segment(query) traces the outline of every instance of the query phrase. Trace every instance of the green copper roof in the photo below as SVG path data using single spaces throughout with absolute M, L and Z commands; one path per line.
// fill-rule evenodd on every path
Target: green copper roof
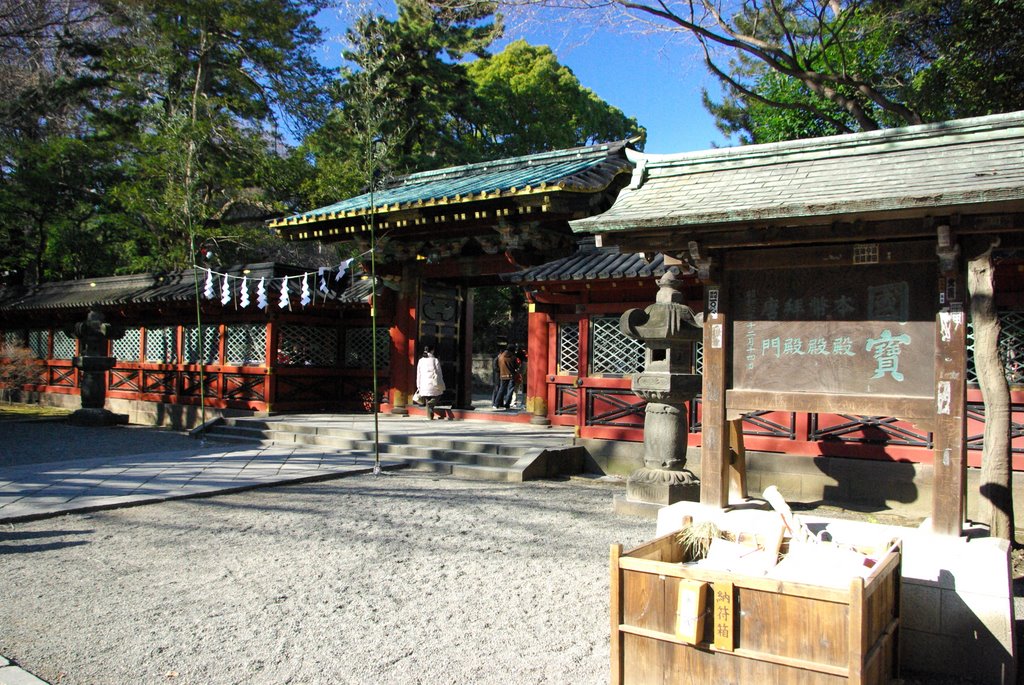
M 624 154 L 625 141 L 493 161 L 418 173 L 400 178 L 372 194 L 372 203 L 378 212 L 390 212 L 425 206 L 450 204 L 555 191 L 578 192 L 597 192 L 606 188 L 619 173 L 629 171 L 631 167 Z M 364 215 L 371 209 L 371 193 L 367 193 L 311 211 L 271 222 L 272 227 L 286 230 L 290 226 Z

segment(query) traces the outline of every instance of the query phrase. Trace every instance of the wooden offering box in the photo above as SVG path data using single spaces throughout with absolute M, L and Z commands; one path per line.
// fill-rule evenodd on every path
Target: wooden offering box
M 856 576 L 849 580 L 825 579 L 820 585 L 683 566 L 683 552 L 673 532 L 624 553 L 620 544 L 611 548 L 611 683 L 616 684 L 782 684 L 816 685 L 841 683 L 886 684 L 898 675 L 898 641 L 901 549 L 898 543 L 880 554 L 866 577 Z

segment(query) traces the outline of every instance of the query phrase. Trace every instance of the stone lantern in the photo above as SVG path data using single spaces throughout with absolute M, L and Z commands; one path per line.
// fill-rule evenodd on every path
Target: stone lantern
M 659 279 L 655 303 L 642 310 L 630 309 L 620 317 L 620 329 L 626 335 L 645 342 L 645 371 L 631 376 L 631 390 L 647 402 L 644 423 L 644 466 L 628 476 L 626 502 L 616 501 L 616 508 L 641 509 L 647 506 L 662 506 L 683 500 L 698 501 L 700 490 L 699 479 L 686 468 L 688 439 L 688 419 L 685 405 L 701 391 L 702 377 L 695 371 L 694 344 L 702 340 L 702 321 L 684 302 L 682 282 L 674 268 Z
M 89 311 L 85 321 L 73 324 L 73 335 L 79 339 L 81 356 L 77 356 L 72 359 L 72 364 L 81 371 L 80 389 L 82 408 L 74 412 L 69 420 L 77 425 L 111 425 L 119 423 L 127 423 L 127 416 L 113 413 L 105 409 L 106 374 L 116 363 L 116 357 L 106 355 L 106 341 L 121 338 L 124 334 L 123 328 L 106 322 L 101 311 L 94 308 Z

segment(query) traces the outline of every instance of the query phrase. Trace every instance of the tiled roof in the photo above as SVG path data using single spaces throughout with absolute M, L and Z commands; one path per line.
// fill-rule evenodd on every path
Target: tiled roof
M 152 273 L 45 283 L 30 287 L 12 286 L 0 288 L 0 312 L 78 309 L 139 303 L 192 302 L 196 296 L 195 272 L 191 269 L 163 274 Z M 263 277 L 268 279 L 299 275 L 309 271 L 296 267 L 268 262 L 234 266 L 217 270 L 239 278 L 245 274 L 253 283 Z M 337 298 L 343 302 L 365 301 L 370 288 L 357 282 Z M 289 282 L 289 289 L 295 296 L 299 295 L 301 282 Z M 199 290 L 203 291 L 206 272 L 198 269 Z
M 1024 111 L 942 123 L 806 140 L 670 155 L 647 155 L 630 151 L 629 156 L 637 164 L 631 184 L 622 190 L 611 208 L 603 214 L 570 222 L 575 232 L 598 232 L 757 223 L 787 224 L 795 221 L 871 213 L 918 211 L 933 209 L 968 212 L 987 203 L 1024 200 Z
M 541 282 L 629 278 L 634 277 L 659 277 L 664 274 L 667 268 L 660 253 L 652 256 L 649 261 L 639 254 L 631 253 L 621 253 L 617 247 L 593 248 L 584 247 L 572 255 L 517 272 L 503 275 L 501 279 L 519 284 Z
M 618 174 L 630 171 L 631 167 L 623 152 L 628 142 L 617 142 L 447 168 L 405 176 L 373 194 L 372 201 L 378 212 L 384 213 L 425 206 L 442 205 L 557 191 L 574 192 L 596 192 L 607 188 Z M 311 211 L 271 222 L 271 226 L 279 229 L 321 221 L 365 215 L 371 209 L 371 195 L 367 193 Z

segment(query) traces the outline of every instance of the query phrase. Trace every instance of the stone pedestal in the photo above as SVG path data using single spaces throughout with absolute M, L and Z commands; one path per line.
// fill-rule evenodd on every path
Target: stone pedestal
M 129 416 L 126 414 L 118 414 L 103 408 L 82 408 L 72 413 L 68 419 L 68 423 L 79 426 L 100 426 L 125 425 L 129 423 Z

